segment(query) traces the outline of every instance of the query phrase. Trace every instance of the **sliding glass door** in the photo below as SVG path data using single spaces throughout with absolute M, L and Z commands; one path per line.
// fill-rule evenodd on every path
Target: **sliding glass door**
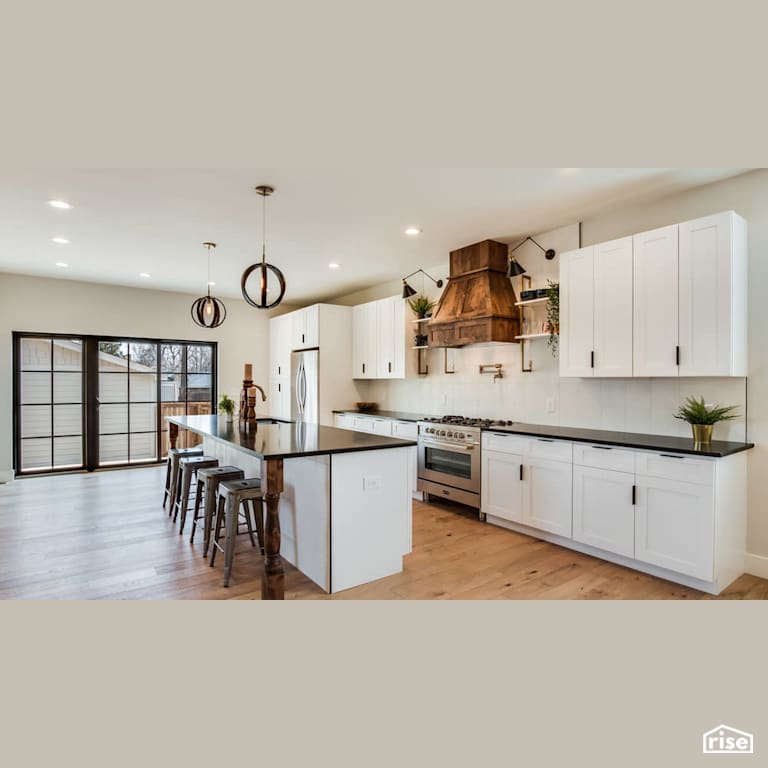
M 26 474 L 157 462 L 166 455 L 169 445 L 166 416 L 215 413 L 216 345 L 179 341 L 83 336 L 77 337 L 14 333 L 15 466 L 17 474 Z M 182 430 L 180 446 L 197 439 Z

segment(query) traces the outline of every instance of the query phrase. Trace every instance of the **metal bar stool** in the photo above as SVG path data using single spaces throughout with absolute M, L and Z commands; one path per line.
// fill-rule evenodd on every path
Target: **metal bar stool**
M 229 465 L 216 467 L 197 469 L 197 485 L 190 542 L 193 542 L 197 526 L 197 522 L 200 518 L 204 519 L 203 557 L 207 557 L 213 520 L 215 512 L 217 491 L 219 484 L 225 481 L 244 479 L 244 472 L 237 467 Z M 201 499 L 204 499 L 203 514 L 200 513 Z
M 217 549 L 223 551 L 225 556 L 224 587 L 228 587 L 234 556 L 235 542 L 238 532 L 241 504 L 252 545 L 256 546 L 250 519 L 249 502 L 255 521 L 259 546 L 262 556 L 264 552 L 264 522 L 263 496 L 259 479 L 249 479 L 247 480 L 226 481 L 219 484 L 216 519 L 214 526 L 210 566 L 214 566 Z M 222 523 L 226 524 L 225 544 L 223 548 L 219 542 Z
M 180 526 L 179 535 L 183 533 L 189 503 L 193 477 L 198 469 L 216 467 L 220 464 L 215 457 L 202 455 L 204 456 L 189 457 L 180 459 L 177 480 L 177 489 L 173 512 L 173 522 L 175 522 L 180 512 Z
M 163 501 L 162 505 L 165 509 L 166 502 L 170 497 L 169 517 L 172 513 L 175 500 L 176 482 L 178 471 L 178 463 L 181 458 L 196 456 L 202 456 L 204 452 L 201 448 L 173 448 L 168 450 L 167 457 L 167 468 Z

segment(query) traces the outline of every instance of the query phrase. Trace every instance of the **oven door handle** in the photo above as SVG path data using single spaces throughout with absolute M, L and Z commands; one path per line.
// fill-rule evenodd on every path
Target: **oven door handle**
M 474 444 L 466 445 L 468 444 L 455 444 L 443 442 L 431 441 L 424 440 L 422 443 L 425 447 L 436 447 L 451 450 L 461 450 L 465 451 L 474 450 L 475 446 Z

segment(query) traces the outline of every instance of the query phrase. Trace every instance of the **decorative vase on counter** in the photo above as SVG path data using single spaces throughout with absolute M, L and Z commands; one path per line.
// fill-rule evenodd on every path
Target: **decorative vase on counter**
M 691 424 L 693 435 L 694 443 L 699 445 L 712 443 L 711 442 L 713 428 L 713 424 Z

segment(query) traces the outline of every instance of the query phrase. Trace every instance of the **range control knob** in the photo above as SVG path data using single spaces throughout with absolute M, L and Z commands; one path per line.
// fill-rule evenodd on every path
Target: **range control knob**
M 445 430 L 441 430 L 439 433 L 440 436 L 444 436 L 446 435 L 446 431 Z
M 454 433 L 450 431 L 449 430 L 446 434 L 447 437 L 453 437 L 454 435 Z
M 457 433 L 456 436 L 457 437 L 460 439 L 462 439 L 466 436 L 465 435 L 464 433 Z

